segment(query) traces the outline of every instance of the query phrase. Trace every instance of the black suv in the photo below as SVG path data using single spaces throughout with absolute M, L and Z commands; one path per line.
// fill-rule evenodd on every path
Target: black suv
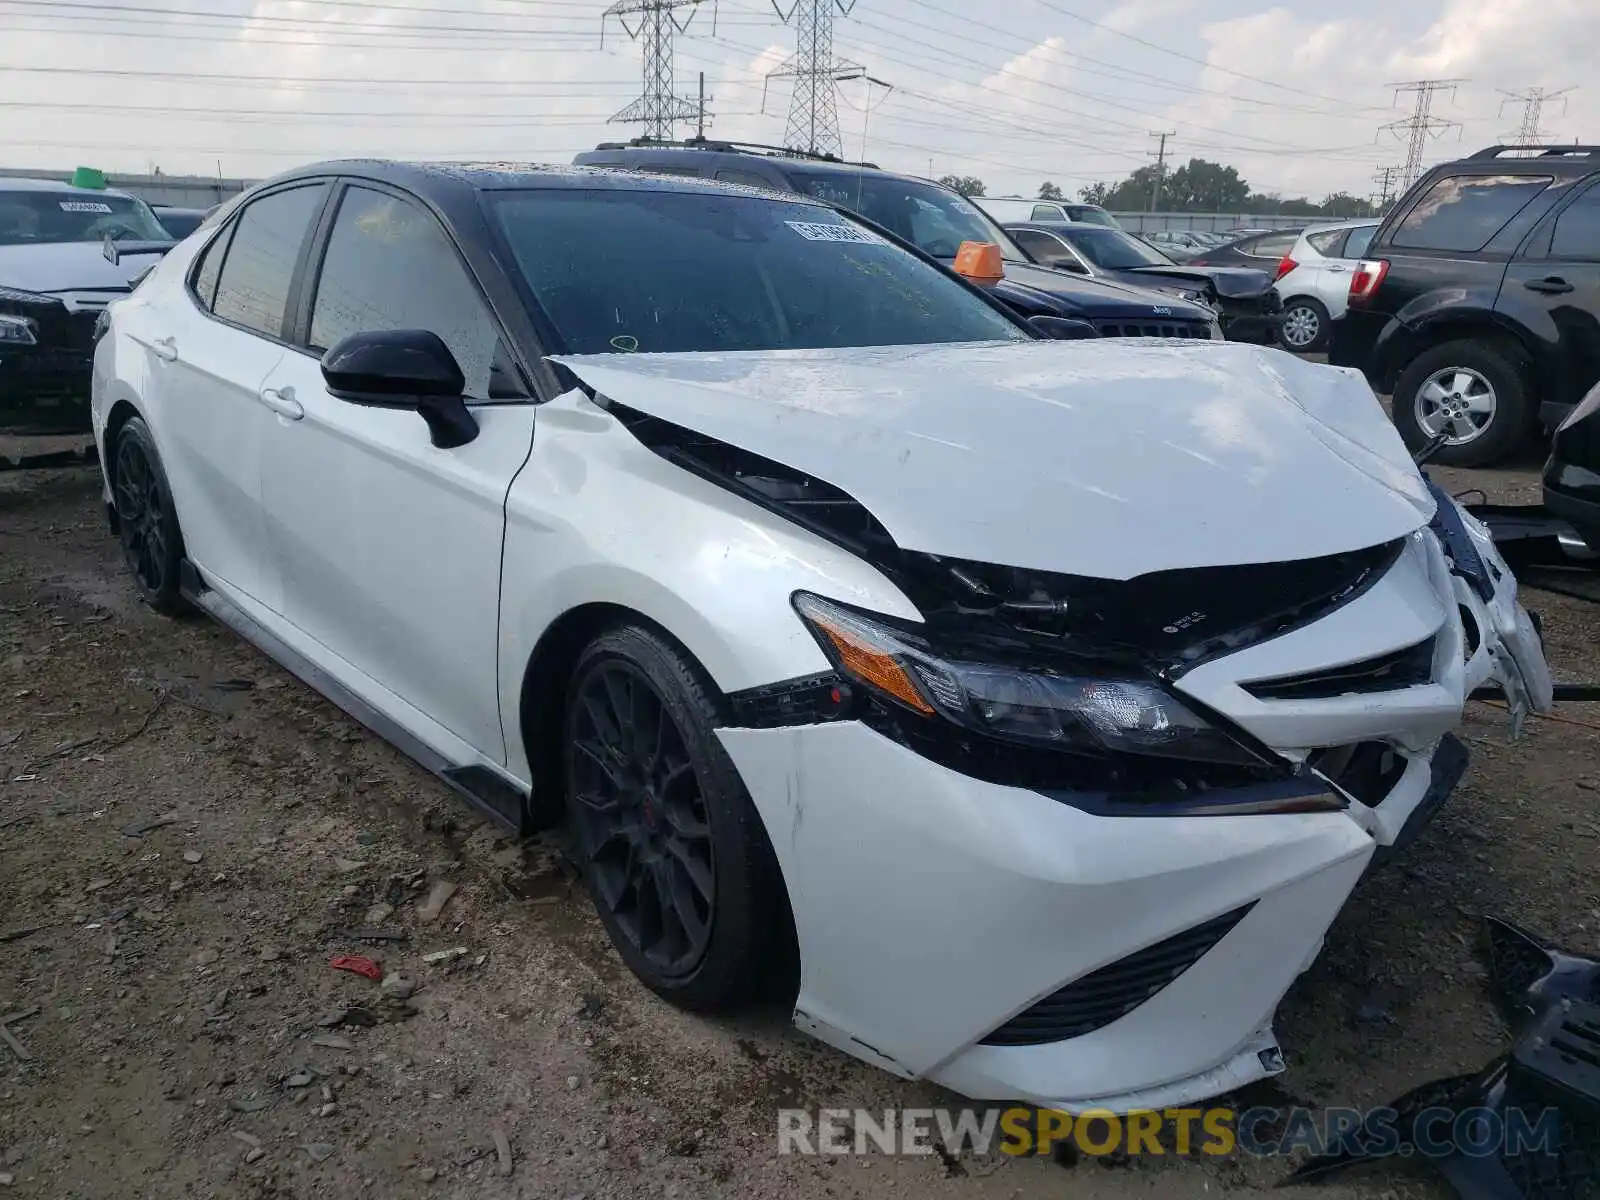
M 1441 463 L 1478 467 L 1504 458 L 1541 424 L 1553 429 L 1600 377 L 1600 146 L 1533 147 L 1493 146 L 1463 160 L 1433 168 L 1410 189 L 1385 219 L 1351 280 L 1348 314 L 1335 325 L 1329 360 L 1338 365 L 1360 367 L 1379 392 L 1393 392 L 1393 420 L 1413 449 L 1443 436 L 1436 458 Z
M 850 164 L 834 157 L 803 156 L 776 148 L 707 141 L 680 143 L 640 142 L 607 144 L 576 156 L 574 164 L 707 179 L 811 196 L 864 217 L 930 258 L 951 268 L 963 241 L 993 242 L 1001 248 L 1004 277 L 992 285 L 993 296 L 1024 317 L 1057 317 L 1090 322 L 1100 335 L 1220 339 L 1216 316 L 1209 307 L 1141 288 L 1091 280 L 1035 265 L 996 223 L 959 193 L 929 181 L 882 170 L 872 164 Z

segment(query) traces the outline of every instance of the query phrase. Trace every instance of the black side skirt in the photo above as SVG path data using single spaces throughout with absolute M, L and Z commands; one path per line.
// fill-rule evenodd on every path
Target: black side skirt
M 180 565 L 181 590 L 186 599 L 244 639 L 376 735 L 400 750 L 482 813 L 521 835 L 531 831 L 529 794 L 481 765 L 456 765 L 382 713 L 306 657 L 300 654 L 216 591 L 207 588 L 193 564 L 186 559 Z

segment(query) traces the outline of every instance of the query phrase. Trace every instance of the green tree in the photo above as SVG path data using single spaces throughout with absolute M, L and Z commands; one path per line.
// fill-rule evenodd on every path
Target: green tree
M 1052 182 L 1046 182 L 1039 188 L 1038 199 L 1049 201 L 1060 201 L 1066 199 L 1061 187 Z
M 1161 187 L 1161 208 L 1166 210 L 1224 212 L 1237 211 L 1250 196 L 1250 187 L 1235 168 L 1197 158 L 1191 158 L 1188 162 L 1172 171 Z
M 981 179 L 974 177 L 965 177 L 949 175 L 940 178 L 938 182 L 943 185 L 949 187 L 965 196 L 981 197 L 985 195 L 985 186 Z

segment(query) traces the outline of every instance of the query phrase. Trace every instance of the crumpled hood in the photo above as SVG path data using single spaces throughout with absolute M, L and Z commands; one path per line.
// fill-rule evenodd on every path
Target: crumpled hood
M 557 359 L 605 398 L 798 469 L 844 490 L 873 512 L 903 548 L 997 564 L 1115 579 L 1166 569 L 1311 558 L 1372 546 L 1406 535 L 1431 520 L 1435 504 L 1396 432 L 1366 384 L 1353 372 L 1311 364 L 1278 351 L 1238 343 L 1099 340 L 705 354 L 567 356 Z
M 67 243 L 35 243 L 0 247 L 0 285 L 43 294 L 54 294 L 70 292 L 127 290 L 134 278 L 151 265 L 153 258 L 148 255 L 131 255 L 116 264 L 107 261 L 102 242 L 71 242 Z
M 1210 284 L 1219 297 L 1234 299 L 1255 297 L 1264 294 L 1274 283 L 1269 273 L 1251 268 L 1199 267 L 1176 265 L 1131 268 L 1125 273 L 1140 279 L 1149 279 L 1153 286 L 1164 280 L 1169 280 L 1177 283 Z

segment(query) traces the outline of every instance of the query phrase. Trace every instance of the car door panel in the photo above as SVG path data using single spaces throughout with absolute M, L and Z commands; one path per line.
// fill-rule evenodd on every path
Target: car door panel
M 273 609 L 280 599 L 262 512 L 260 457 L 270 415 L 260 391 L 284 354 L 282 332 L 296 265 L 326 195 L 326 184 L 316 183 L 268 193 L 245 206 L 199 257 L 189 287 L 188 303 L 174 306 L 170 316 L 151 327 L 152 376 L 160 382 L 163 433 L 173 450 L 164 456 L 185 540 L 186 554 L 208 580 L 222 584 Z
M 281 579 L 284 615 L 300 631 L 495 763 L 505 763 L 505 746 L 497 697 L 499 591 L 505 496 L 531 451 L 535 413 L 531 404 L 487 402 L 517 381 L 506 365 L 499 327 L 437 220 L 403 195 L 352 185 L 338 199 L 306 317 L 305 348 L 288 351 L 265 383 L 274 407 L 264 444 L 263 495 L 269 545 Z M 425 328 L 441 336 L 461 364 L 479 433 L 469 444 L 445 451 L 434 446 L 424 419 L 414 411 L 363 406 L 330 395 L 321 372 L 319 352 L 351 333 Z
M 497 694 L 497 621 L 505 495 L 531 449 L 534 409 L 527 405 L 486 405 L 473 410 L 481 431 L 473 443 L 451 450 L 435 449 L 423 419 L 414 412 L 365 407 L 329 395 L 316 358 L 291 350 L 268 380 L 269 388 L 303 408 L 303 419 L 272 415 L 265 443 L 263 495 L 267 537 L 283 585 L 284 613 L 299 629 L 497 763 L 505 761 Z
M 1548 365 L 1541 380 L 1541 400 L 1562 408 L 1577 403 L 1600 378 L 1600 183 L 1579 194 L 1534 233 L 1528 249 L 1508 266 L 1496 308 L 1514 317 L 1545 340 L 1549 353 L 1543 356 Z M 1553 409 L 1546 418 L 1560 415 Z

